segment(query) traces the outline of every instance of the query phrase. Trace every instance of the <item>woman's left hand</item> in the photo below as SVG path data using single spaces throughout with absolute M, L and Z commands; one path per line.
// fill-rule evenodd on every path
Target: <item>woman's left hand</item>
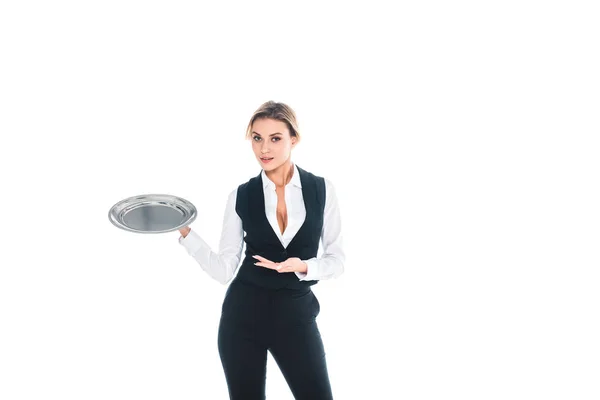
M 256 255 L 252 256 L 260 262 L 255 262 L 255 265 L 275 270 L 281 273 L 290 272 L 296 272 L 307 273 L 307 264 L 299 258 L 295 257 L 290 258 L 280 263 L 275 263 L 263 257 Z

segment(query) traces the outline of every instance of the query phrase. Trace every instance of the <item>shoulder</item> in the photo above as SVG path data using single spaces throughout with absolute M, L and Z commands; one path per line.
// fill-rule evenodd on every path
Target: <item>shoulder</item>
M 324 183 L 327 191 L 333 191 L 335 190 L 334 185 L 330 179 L 324 178 Z
M 308 171 L 303 170 L 304 175 L 314 181 L 317 185 L 317 190 L 323 193 L 328 204 L 331 201 L 335 201 L 336 197 L 335 185 L 331 180 L 327 178 Z
M 256 184 L 261 182 L 261 176 L 260 174 L 251 178 L 247 181 L 243 183 L 241 183 L 235 190 L 234 188 L 234 192 L 243 192 L 247 190 L 249 186 Z
M 247 181 L 238 185 L 238 186 L 229 193 L 228 199 L 228 203 L 234 207 L 237 208 L 236 206 L 240 197 L 245 198 L 245 196 L 248 196 L 249 188 L 261 184 L 261 178 L 260 173 L 259 175 L 251 178 Z
M 308 180 L 316 183 L 318 187 L 323 189 L 324 191 L 326 184 L 326 179 L 322 176 L 316 174 L 312 172 L 306 170 L 298 166 L 297 167 L 300 174 L 304 179 L 304 180 Z
M 301 176 L 302 175 L 303 175 L 312 179 L 323 179 L 323 177 L 316 174 L 305 169 L 300 167 L 301 166 L 296 165 L 297 168 Z

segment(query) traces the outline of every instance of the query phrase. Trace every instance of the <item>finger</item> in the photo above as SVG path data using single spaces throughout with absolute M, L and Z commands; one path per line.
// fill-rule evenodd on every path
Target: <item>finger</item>
M 263 262 L 273 262 L 261 256 L 257 255 L 253 255 L 252 257 L 257 259 Z
M 276 270 L 278 266 L 278 264 L 272 263 L 256 262 L 258 263 L 254 263 L 255 265 L 267 268 Z

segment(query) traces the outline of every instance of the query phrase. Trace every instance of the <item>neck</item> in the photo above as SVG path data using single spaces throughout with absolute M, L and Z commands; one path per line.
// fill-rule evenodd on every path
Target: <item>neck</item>
M 293 175 L 294 171 L 294 164 L 289 160 L 283 164 L 275 169 L 271 171 L 265 171 L 268 178 L 274 183 L 275 183 L 276 187 L 282 187 L 286 185 L 291 179 Z

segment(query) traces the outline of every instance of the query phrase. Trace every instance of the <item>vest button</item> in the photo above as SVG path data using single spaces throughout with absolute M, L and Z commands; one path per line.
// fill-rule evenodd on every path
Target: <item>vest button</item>
M 288 254 L 286 250 L 284 250 L 281 254 L 284 260 L 281 261 L 283 261 L 287 259 L 288 258 Z

